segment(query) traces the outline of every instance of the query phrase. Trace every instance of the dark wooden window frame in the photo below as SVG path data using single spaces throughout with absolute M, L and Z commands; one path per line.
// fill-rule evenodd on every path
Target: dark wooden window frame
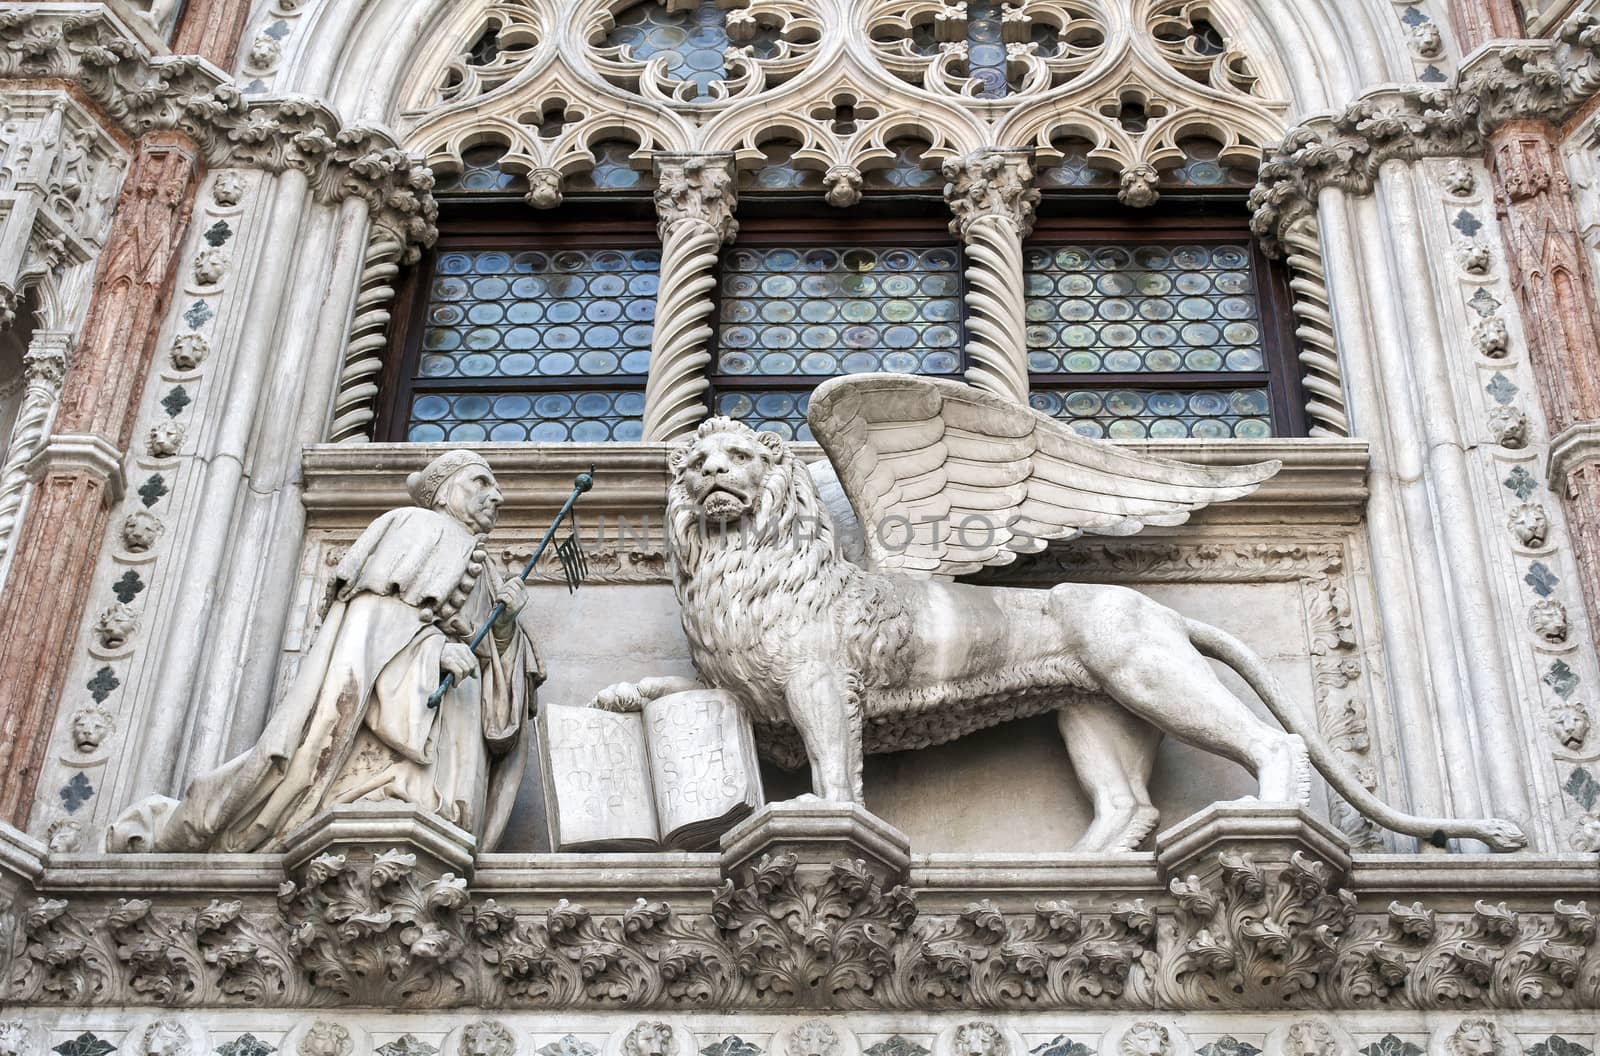
M 411 424 L 409 411 L 415 396 L 433 391 L 466 392 L 475 390 L 531 394 L 566 391 L 645 391 L 647 375 L 595 376 L 576 374 L 559 377 L 514 378 L 502 376 L 425 379 L 416 377 L 427 323 L 428 296 L 441 255 L 460 251 L 551 252 L 569 249 L 637 249 L 660 246 L 654 223 L 641 209 L 628 210 L 636 216 L 617 216 L 617 210 L 571 210 L 551 219 L 532 212 L 520 202 L 508 207 L 471 209 L 465 215 L 444 220 L 438 242 L 403 276 L 396 295 L 388 360 L 379 385 L 377 440 L 404 441 Z
M 719 255 L 716 277 L 713 335 L 709 343 L 710 360 L 708 371 L 710 405 L 714 412 L 719 395 L 740 391 L 809 392 L 833 375 L 791 374 L 730 375 L 718 373 L 717 365 L 721 349 L 721 292 L 727 254 L 738 249 L 788 248 L 802 252 L 816 248 L 835 248 L 841 245 L 881 248 L 950 249 L 956 256 L 958 315 L 951 323 L 962 337 L 957 347 L 958 367 L 954 373 L 928 376 L 964 380 L 967 365 L 966 349 L 965 258 L 961 241 L 948 232 L 949 216 L 941 201 L 937 205 L 941 213 L 918 211 L 910 215 L 884 215 L 885 211 L 871 210 L 868 216 L 829 208 L 827 212 L 805 209 L 797 202 L 777 215 L 761 215 L 748 219 L 741 217 L 739 237 Z
M 1185 389 L 1192 390 L 1267 389 L 1274 437 L 1290 438 L 1307 436 L 1307 423 L 1292 298 L 1287 269 L 1266 255 L 1248 227 L 1248 217 L 1240 202 L 1237 216 L 1206 210 L 1175 209 L 1165 213 L 1130 213 L 1127 209 L 1108 208 L 1072 212 L 1047 208 L 1024 245 L 1025 249 L 1114 242 L 1121 245 L 1248 244 L 1260 304 L 1264 369 L 1258 372 L 1030 373 L 1030 387 L 1045 390 Z

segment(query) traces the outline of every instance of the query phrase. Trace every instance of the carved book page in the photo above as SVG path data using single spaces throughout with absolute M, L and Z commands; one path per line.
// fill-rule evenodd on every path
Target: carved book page
M 545 758 L 544 775 L 553 849 L 559 851 L 656 849 L 659 845 L 659 827 L 651 788 L 643 722 L 638 714 L 618 714 L 590 708 L 550 706 L 539 709 L 541 743 Z
M 646 740 L 650 757 L 655 802 L 664 845 L 683 850 L 698 850 L 715 847 L 721 834 L 764 802 L 751 724 L 731 695 L 717 690 L 694 690 L 665 696 L 646 704 L 643 713 Z

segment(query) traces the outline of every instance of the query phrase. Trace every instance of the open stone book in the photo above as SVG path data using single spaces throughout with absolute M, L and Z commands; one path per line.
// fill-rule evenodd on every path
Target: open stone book
M 541 709 L 539 719 L 552 847 L 557 851 L 700 850 L 715 847 L 721 835 L 764 803 L 753 734 L 749 721 L 731 695 L 715 690 L 695 690 L 656 698 L 637 713 L 616 713 L 590 708 L 550 706 Z

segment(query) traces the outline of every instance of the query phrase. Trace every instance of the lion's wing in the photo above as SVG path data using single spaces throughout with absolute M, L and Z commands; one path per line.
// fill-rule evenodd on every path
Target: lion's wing
M 1277 461 L 1227 468 L 1204 467 L 1143 455 L 1082 437 L 1060 421 L 957 382 L 900 374 L 860 374 L 833 378 L 814 391 L 808 419 L 863 527 L 868 568 L 930 576 L 965 574 L 1014 561 L 1019 554 L 1040 552 L 1048 541 L 1072 539 L 1083 533 L 1130 535 L 1149 525 L 1181 525 L 1195 509 L 1250 494 L 1281 468 Z

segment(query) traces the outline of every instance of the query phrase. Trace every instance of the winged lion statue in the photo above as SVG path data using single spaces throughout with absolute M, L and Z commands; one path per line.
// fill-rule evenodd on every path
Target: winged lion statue
M 726 418 L 710 418 L 672 456 L 666 527 L 675 587 L 693 660 L 703 683 L 735 694 L 751 716 L 762 752 L 781 766 L 809 762 L 815 795 L 825 800 L 861 803 L 863 754 L 925 747 L 1021 717 L 1053 713 L 1078 780 L 1092 801 L 1094 820 L 1073 850 L 1105 852 L 1134 849 L 1158 824 L 1148 785 L 1162 734 L 1235 761 L 1255 774 L 1264 801 L 1306 802 L 1312 764 L 1355 808 L 1392 830 L 1431 839 L 1473 837 L 1500 851 L 1522 847 L 1526 837 L 1510 822 L 1419 817 L 1396 810 L 1363 787 L 1253 653 L 1235 638 L 1123 587 L 1064 582 L 1047 590 L 970 585 L 953 579 L 1088 533 L 1117 536 L 1183 523 L 1195 509 L 1249 495 L 1279 470 L 1280 462 L 1216 469 L 1152 457 L 1086 438 L 1051 417 L 956 382 L 899 374 L 859 374 L 831 379 L 812 394 L 808 422 L 828 458 L 807 468 L 784 439 Z M 679 678 L 613 685 L 596 697 L 596 706 L 623 710 L 688 686 Z M 1220 682 L 1206 658 L 1228 665 L 1261 697 L 1283 728 L 1265 722 Z

